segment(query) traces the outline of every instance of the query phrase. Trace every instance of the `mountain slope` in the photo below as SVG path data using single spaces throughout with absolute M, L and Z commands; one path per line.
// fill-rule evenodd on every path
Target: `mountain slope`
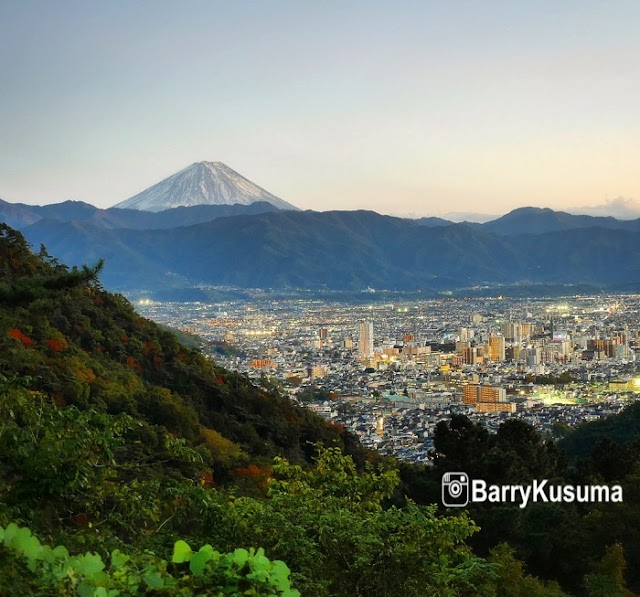
M 592 228 L 515 236 L 500 236 L 461 224 L 431 228 L 406 220 L 369 212 L 277 212 L 228 217 L 196 225 L 165 230 L 133 230 L 99 229 L 83 223 L 60 223 L 43 220 L 25 229 L 25 236 L 36 246 L 42 242 L 56 255 L 75 265 L 103 257 L 107 260 L 102 280 L 114 288 L 149 289 L 198 283 L 244 287 L 281 288 L 293 287 L 359 290 L 368 286 L 400 290 L 436 290 L 502 283 L 544 283 L 610 285 L 640 282 L 640 235 L 631 231 Z
M 511 271 L 521 272 L 520 258 L 505 239 L 489 235 L 484 235 L 460 225 L 430 229 L 403 219 L 361 211 L 357 212 L 279 212 L 223 218 L 203 224 L 163 231 L 100 230 L 81 224 L 55 224 L 39 222 L 25 230 L 25 235 L 34 244 L 45 243 L 52 252 L 73 264 L 77 264 L 88 255 L 96 257 L 103 255 L 107 262 L 103 278 L 108 285 L 139 287 L 143 277 L 157 278 L 170 271 L 172 276 L 183 276 L 194 282 L 252 287 L 303 287 L 358 290 L 366 286 L 412 290 L 466 285 L 486 280 L 507 281 Z
M 198 353 L 180 344 L 173 334 L 138 316 L 124 297 L 106 292 L 93 281 L 92 271 L 71 272 L 45 255 L 30 254 L 22 234 L 0 224 L 0 372 L 30 381 L 29 389 L 41 391 L 61 404 L 72 404 L 82 409 L 91 407 L 114 414 L 122 412 L 145 419 L 195 443 L 205 441 L 211 429 L 230 452 L 226 458 L 246 460 L 283 453 L 300 460 L 313 451 L 310 441 L 339 441 L 340 434 L 306 409 L 299 408 L 277 392 L 256 388 L 244 377 L 216 366 Z M 219 472 L 234 464 L 218 454 Z
M 10 226 L 17 228 L 23 228 L 38 221 L 43 218 L 33 208 L 33 206 L 17 203 L 11 203 L 0 199 L 0 220 Z
M 230 205 L 238 203 L 246 205 L 259 201 L 265 201 L 281 209 L 296 209 L 295 207 L 251 182 L 221 162 L 201 162 L 195 163 L 134 196 L 113 207 L 143 210 L 156 212 L 175 207 L 207 204 L 212 205 Z

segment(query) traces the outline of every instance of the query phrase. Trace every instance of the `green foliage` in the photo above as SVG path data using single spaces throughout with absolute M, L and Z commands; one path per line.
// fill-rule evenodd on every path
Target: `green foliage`
M 245 498 L 233 499 L 226 508 L 219 510 L 217 519 L 211 520 L 211 527 L 234 530 L 218 540 L 226 545 L 245 542 L 252 537 L 272 554 L 290 564 L 293 578 L 304 594 L 323 596 L 445 595 L 474 594 L 474 587 L 490 575 L 490 565 L 473 555 L 465 541 L 479 529 L 465 514 L 454 517 L 438 517 L 435 507 L 421 507 L 411 504 L 401 508 L 383 508 L 383 500 L 392 493 L 398 481 L 397 471 L 369 466 L 359 473 L 350 457 L 332 448 L 318 450 L 315 467 L 308 470 L 279 458 L 274 463 L 267 501 Z
M 480 478 L 490 484 L 529 485 L 535 479 L 549 479 L 550 483 L 579 485 L 620 483 L 624 494 L 624 503 L 530 503 L 524 510 L 513 504 L 469 504 L 470 514 L 482 529 L 469 541 L 479 555 L 488 555 L 499 543 L 508 542 L 515 550 L 515 554 L 526 563 L 529 572 L 541 578 L 558 581 L 566 591 L 582 593 L 585 589 L 585 576 L 592 573 L 607 546 L 620 543 L 630 564 L 623 575 L 631 590 L 640 591 L 640 450 L 637 405 L 632 405 L 620 414 L 602 422 L 581 426 L 558 444 L 546 438 L 521 421 L 511 420 L 501 425 L 496 434 L 490 434 L 481 426 L 462 416 L 437 424 L 435 438 L 436 466 L 418 470 L 413 467 L 401 466 L 403 489 L 408 496 L 421 503 L 440 501 L 440 480 L 445 471 L 466 471 L 471 478 Z M 569 458 L 559 446 L 581 446 Z M 617 443 L 607 438 L 627 438 L 627 443 Z M 584 453 L 587 457 L 576 462 L 575 457 Z M 396 494 L 394 503 L 403 504 Z M 574 467 L 566 466 L 573 459 Z
M 602 559 L 595 568 L 594 572 L 586 576 L 586 585 L 588 597 L 632 597 L 633 593 L 626 588 L 624 577 L 624 573 L 626 566 L 622 545 L 616 544 L 608 548 Z
M 307 501 L 316 503 L 321 507 L 331 500 L 337 500 L 348 509 L 380 510 L 383 499 L 389 497 L 399 482 L 398 472 L 393 469 L 376 471 L 371 463 L 366 463 L 364 472 L 358 472 L 351 456 L 346 456 L 337 448 L 319 449 L 315 462 L 315 468 L 306 470 L 297 465 L 292 465 L 285 459 L 277 456 L 274 460 L 273 472 L 276 476 L 269 485 L 269 496 L 277 500 L 284 496 L 303 495 Z
M 624 444 L 640 439 L 640 401 L 632 404 L 616 416 L 597 421 L 585 423 L 577 427 L 562 440 L 560 444 L 572 460 L 586 458 L 594 445 L 605 439 L 613 443 Z
M 515 558 L 514 549 L 503 542 L 492 549 L 488 560 L 496 566 L 496 576 L 484 587 L 487 592 L 498 597 L 563 597 L 565 594 L 556 582 L 545 583 L 525 573 L 523 563 Z
M 231 553 L 221 554 L 207 544 L 194 553 L 184 541 L 177 541 L 170 563 L 150 552 L 127 555 L 115 549 L 105 563 L 100 555 L 89 552 L 72 556 L 64 546 L 54 548 L 41 544 L 28 528 L 11 523 L 6 528 L 0 527 L 0 574 L 0 590 L 18 590 L 18 580 L 10 567 L 14 562 L 19 566 L 25 582 L 33 593 L 52 595 L 77 595 L 81 597 L 115 597 L 129 595 L 145 595 L 151 593 L 161 595 L 198 595 L 205 591 L 209 594 L 224 595 L 299 597 L 300 593 L 290 587 L 288 567 L 281 561 L 270 561 L 261 549 L 237 549 Z
M 188 348 L 197 350 L 201 350 L 204 344 L 204 340 L 198 335 L 193 333 L 187 332 L 168 326 L 159 324 L 162 329 L 174 335 L 179 342 Z

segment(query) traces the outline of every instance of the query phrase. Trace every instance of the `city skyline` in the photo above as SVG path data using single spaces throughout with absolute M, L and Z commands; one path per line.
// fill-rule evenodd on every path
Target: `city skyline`
M 247 13 L 243 6 L 213 2 L 106 4 L 63 2 L 54 5 L 36 1 L 1 6 L 0 22 L 5 90 L 0 105 L 5 116 L 0 151 L 0 198 L 13 202 L 47 204 L 75 198 L 102 207 L 112 206 L 195 161 L 222 161 L 276 195 L 303 209 L 368 209 L 395 215 L 499 215 L 525 205 L 628 218 L 639 216 L 638 138 L 640 117 L 635 98 L 640 88 L 640 46 L 633 27 L 640 9 L 630 2 L 540 3 L 534 6 L 460 3 L 357 3 L 310 5 L 282 2 L 277 10 L 260 2 Z

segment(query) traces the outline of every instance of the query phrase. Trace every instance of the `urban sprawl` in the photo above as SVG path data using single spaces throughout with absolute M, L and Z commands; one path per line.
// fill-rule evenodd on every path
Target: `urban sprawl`
M 136 306 L 143 315 L 158 322 L 200 336 L 204 341 L 203 351 L 221 365 L 249 376 L 255 383 L 277 383 L 292 397 L 334 424 L 343 426 L 358 436 L 363 444 L 408 461 L 428 463 L 432 452 L 434 428 L 438 422 L 460 412 L 494 431 L 505 418 L 517 417 L 558 438 L 569 427 L 616 413 L 639 396 L 640 314 L 638 296 L 582 296 L 558 299 L 443 299 L 393 303 L 375 302 L 357 306 L 321 300 L 273 300 L 256 295 L 255 300 L 211 304 L 138 301 Z

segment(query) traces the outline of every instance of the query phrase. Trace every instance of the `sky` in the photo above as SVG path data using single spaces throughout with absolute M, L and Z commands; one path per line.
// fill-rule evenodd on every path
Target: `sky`
M 509 0 L 330 1 L 102 0 L 2 0 L 0 8 L 0 199 L 40 205 L 73 198 L 108 208 L 196 161 L 221 161 L 264 188 L 303 209 L 369 209 L 393 215 L 467 217 L 474 214 L 502 214 L 517 207 L 534 206 L 624 217 L 640 217 L 640 5 L 637 1 Z

